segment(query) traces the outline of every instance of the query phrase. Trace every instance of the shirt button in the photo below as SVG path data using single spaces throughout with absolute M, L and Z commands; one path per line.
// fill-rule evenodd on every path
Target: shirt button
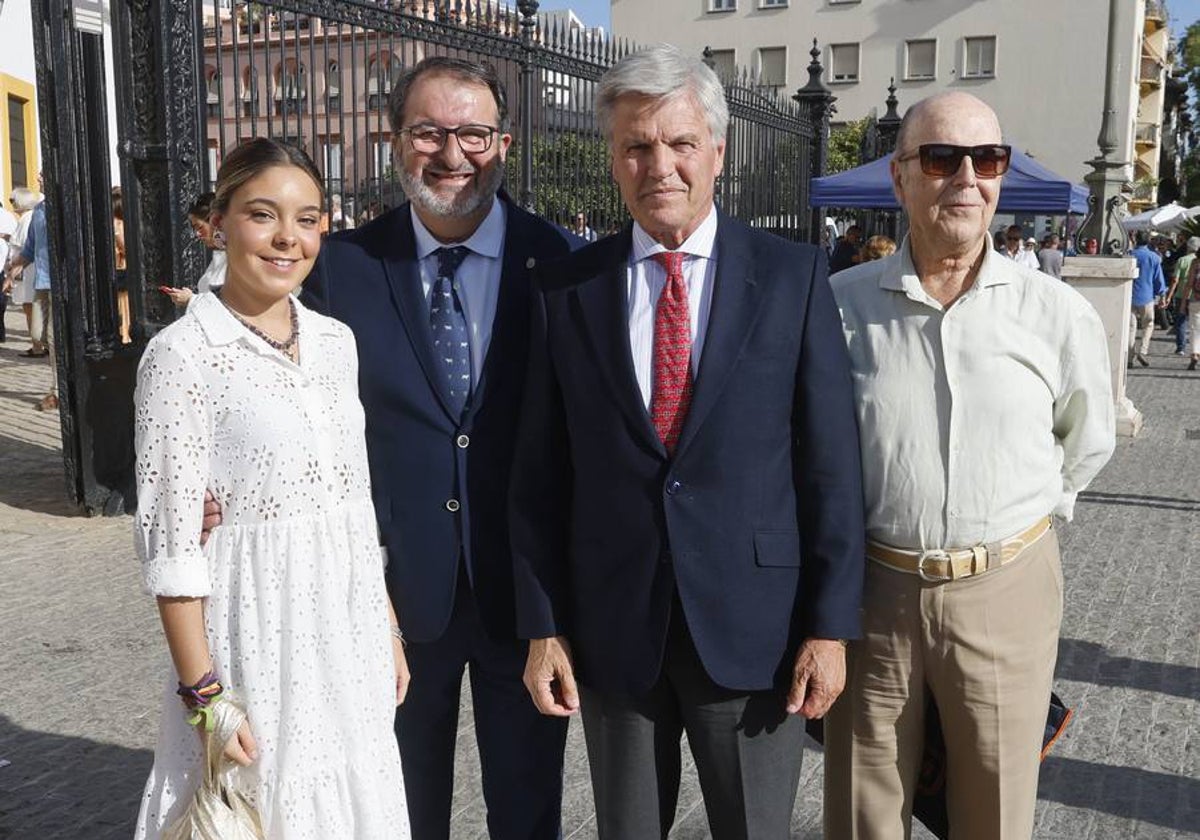
M 668 495 L 674 495 L 682 489 L 682 484 L 677 480 L 673 480 L 666 486 L 666 491 Z
M 456 444 L 458 448 L 462 449 L 466 449 L 470 444 L 470 440 L 469 436 L 465 434 L 460 434 L 456 439 Z
M 446 501 L 445 506 L 446 510 L 453 513 L 459 511 L 460 507 L 460 502 L 456 499 L 452 498 Z

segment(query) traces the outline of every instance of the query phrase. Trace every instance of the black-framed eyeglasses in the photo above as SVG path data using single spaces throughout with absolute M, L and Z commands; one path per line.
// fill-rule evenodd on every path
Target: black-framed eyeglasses
M 437 153 L 443 149 L 450 135 L 454 135 L 462 151 L 468 154 L 477 154 L 488 151 L 492 143 L 493 136 L 500 132 L 497 127 L 481 124 L 467 124 L 452 128 L 447 128 L 430 124 L 420 124 L 400 129 L 396 134 L 407 135 L 411 146 L 415 151 L 428 154 Z
M 992 178 L 1004 175 L 1008 170 L 1011 160 L 1011 146 L 1003 144 L 987 144 L 972 146 L 964 146 L 942 143 L 921 144 L 916 151 L 905 154 L 897 158 L 900 163 L 916 157 L 920 158 L 920 164 L 923 174 L 934 177 L 948 177 L 954 175 L 959 169 L 964 157 L 970 157 L 975 174 L 981 178 Z

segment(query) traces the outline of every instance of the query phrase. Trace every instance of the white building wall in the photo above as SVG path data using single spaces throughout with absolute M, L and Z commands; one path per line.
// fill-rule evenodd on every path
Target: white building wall
M 612 32 L 646 44 L 667 40 L 691 51 L 734 49 L 737 64 L 754 68 L 758 48 L 787 47 L 787 92 L 805 85 L 813 38 L 817 38 L 828 85 L 837 97 L 835 123 L 883 113 L 889 79 L 895 76 L 901 112 L 918 99 L 943 90 L 964 90 L 981 97 L 997 111 L 1007 140 L 1062 176 L 1079 182 L 1090 169 L 1084 161 L 1096 157 L 1104 90 L 1108 18 L 1108 0 L 790 0 L 785 8 L 774 5 L 780 0 L 737 0 L 735 11 L 711 12 L 715 0 L 611 0 Z M 1120 160 L 1132 161 L 1138 94 L 1137 82 L 1143 17 L 1141 0 L 1127 0 L 1122 15 L 1123 47 L 1115 65 L 1125 95 L 1116 104 Z M 995 36 L 996 44 L 995 74 L 993 78 L 969 79 L 962 77 L 966 37 Z M 929 81 L 905 80 L 905 44 L 908 39 L 937 39 L 936 77 Z M 855 43 L 861 45 L 858 81 L 847 83 L 829 82 L 830 44 Z
M 13 78 L 30 86 L 35 86 L 35 63 L 30 0 L 5 0 L 0 11 L 0 77 L 5 76 Z M 0 188 L 10 183 L 8 155 L 0 154 Z M 38 136 L 36 97 L 33 101 L 34 127 L 34 137 Z M 4 119 L 7 120 L 7 102 L 0 102 Z M 4 194 L 3 198 L 6 207 L 8 196 Z M 37 157 L 40 162 L 40 150 Z

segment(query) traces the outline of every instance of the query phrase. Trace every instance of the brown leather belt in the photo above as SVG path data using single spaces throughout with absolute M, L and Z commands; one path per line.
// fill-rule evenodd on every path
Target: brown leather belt
M 899 571 L 917 575 L 923 580 L 931 582 L 945 582 L 972 576 L 1001 566 L 1015 559 L 1026 548 L 1033 544 L 1051 528 L 1051 519 L 1045 516 L 1023 532 L 997 542 L 961 549 L 906 550 L 871 541 L 867 542 L 867 558 Z

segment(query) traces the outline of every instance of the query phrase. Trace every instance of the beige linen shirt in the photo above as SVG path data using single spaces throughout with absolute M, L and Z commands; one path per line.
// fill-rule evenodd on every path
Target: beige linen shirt
M 1085 488 L 1111 456 L 1116 438 L 1105 330 L 1094 308 L 1071 287 L 986 249 L 974 286 L 946 309 L 920 286 L 907 239 L 895 255 L 838 273 L 831 281 L 842 318 L 851 360 L 859 419 L 868 537 L 879 542 L 911 549 L 968 547 L 1013 536 L 1050 512 L 1071 519 L 1076 494 Z

